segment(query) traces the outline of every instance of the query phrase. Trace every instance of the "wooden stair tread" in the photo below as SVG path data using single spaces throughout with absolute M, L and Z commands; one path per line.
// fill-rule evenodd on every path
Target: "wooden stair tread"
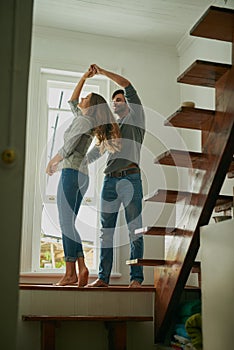
M 201 262 L 199 261 L 195 261 L 193 264 L 193 266 L 191 272 L 194 273 L 199 273 L 201 270 Z
M 221 212 L 232 208 L 233 206 L 233 197 L 229 196 L 223 196 L 223 198 L 220 198 L 216 201 L 215 212 Z
M 234 176 L 234 161 L 233 161 L 230 166 L 228 171 L 227 176 L 229 178 L 233 178 Z
M 127 260 L 126 263 L 127 265 L 144 266 L 162 266 L 167 265 L 165 264 L 172 265 L 173 263 L 172 261 L 171 264 L 167 261 L 162 259 L 133 259 L 131 260 Z
M 201 196 L 201 194 L 199 193 L 193 193 L 185 191 L 168 190 L 160 189 L 144 197 L 145 202 L 146 201 L 159 202 L 175 204 L 179 201 L 186 200 L 190 200 L 190 204 L 193 205 L 193 201 L 196 201 L 196 197 Z M 215 204 L 215 207 L 220 207 L 225 205 L 229 205 L 233 201 L 233 197 L 231 196 L 223 195 L 219 195 Z
M 191 30 L 189 35 L 206 38 L 225 41 L 231 42 L 233 41 L 234 27 L 233 25 L 234 21 L 234 10 L 220 7 L 211 6 L 194 26 Z
M 227 177 L 230 178 L 234 178 L 234 171 L 230 171 L 227 173 Z
M 185 232 L 184 230 L 172 227 L 159 227 L 151 226 L 148 226 L 135 230 L 135 234 L 138 235 L 151 235 L 162 236 L 176 234 L 185 234 Z
M 127 265 L 144 266 L 169 266 L 178 265 L 178 262 L 161 259 L 133 259 L 131 260 L 127 260 L 126 263 Z M 196 260 L 193 264 L 192 268 L 192 272 L 199 272 L 201 267 L 201 263 L 197 261 Z
M 196 60 L 188 69 L 177 78 L 177 82 L 187 84 L 200 86 L 211 87 L 213 88 L 217 82 L 225 73 L 231 69 L 231 65 L 227 64 L 211 62 L 199 60 Z
M 144 197 L 144 200 L 147 201 L 160 202 L 167 203 L 171 203 L 173 204 L 180 200 L 184 200 L 184 199 L 192 196 L 192 193 L 184 191 L 170 190 L 168 190 L 160 189 Z
M 201 292 L 201 288 L 196 286 L 185 285 L 184 290 L 187 292 L 195 292 L 193 291 Z
M 201 169 L 206 170 L 210 163 L 215 161 L 216 157 L 214 156 L 197 152 L 186 151 L 180 150 L 170 150 L 163 153 L 156 158 L 154 162 L 155 164 L 159 164 L 171 166 L 181 167 Z
M 191 168 L 205 170 L 210 167 L 210 164 L 214 164 L 215 161 L 217 157 L 215 155 L 196 152 L 187 151 L 179 150 L 170 150 L 163 153 L 156 158 L 154 162 L 155 164 L 159 164 L 171 166 Z M 229 172 L 233 171 L 234 165 L 234 160 L 232 160 L 228 172 Z
M 164 125 L 167 126 L 171 126 L 181 128 L 193 129 L 198 130 L 209 130 L 209 124 L 212 120 L 214 116 L 215 112 L 216 111 L 210 110 L 187 107 L 182 107 L 178 110 L 165 121 Z

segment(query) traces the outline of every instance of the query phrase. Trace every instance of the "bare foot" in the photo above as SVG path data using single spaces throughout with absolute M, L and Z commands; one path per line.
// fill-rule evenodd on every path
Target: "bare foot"
M 80 271 L 79 270 L 78 283 L 78 287 L 83 287 L 87 285 L 88 281 L 89 273 L 89 271 L 86 267 L 84 268 Z
M 87 285 L 86 287 L 108 287 L 108 284 L 103 281 L 104 280 L 98 279 L 96 280 L 92 283 Z
M 132 283 L 129 284 L 129 288 L 141 288 L 141 285 L 138 281 L 134 280 L 130 282 Z
M 59 286 L 72 285 L 77 283 L 78 280 L 76 275 L 72 276 L 67 276 L 65 275 L 54 285 Z

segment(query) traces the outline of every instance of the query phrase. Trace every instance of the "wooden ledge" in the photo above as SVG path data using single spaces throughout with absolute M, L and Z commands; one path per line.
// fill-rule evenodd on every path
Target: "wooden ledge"
M 151 316 L 106 316 L 100 315 L 90 316 L 82 315 L 84 316 L 68 315 L 59 316 L 41 315 L 22 315 L 22 320 L 25 321 L 90 321 L 117 322 L 127 322 L 131 321 L 138 322 L 153 321 L 153 317 Z
M 155 288 L 151 285 L 144 285 L 140 288 L 129 288 L 128 285 L 111 285 L 108 287 L 92 287 L 88 288 L 84 287 L 82 288 L 78 288 L 77 285 L 62 286 L 58 286 L 51 284 L 19 284 L 19 289 L 22 290 L 44 290 L 48 291 L 49 290 L 54 291 L 58 290 L 61 291 L 61 290 L 65 291 L 90 292 L 94 291 L 107 292 L 155 292 Z

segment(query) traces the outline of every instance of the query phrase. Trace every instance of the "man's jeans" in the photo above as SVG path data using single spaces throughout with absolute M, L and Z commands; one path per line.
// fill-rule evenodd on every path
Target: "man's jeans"
M 82 257 L 84 256 L 81 239 L 79 234 L 75 226 L 75 221 L 84 195 L 87 190 L 89 183 L 89 179 L 88 175 L 83 174 L 77 170 L 71 169 L 63 169 L 61 174 L 57 192 L 57 203 L 59 215 L 59 220 L 61 228 L 62 233 L 62 237 L 65 259 L 66 262 L 75 262 L 78 257 Z
M 113 240 L 114 232 L 121 203 L 123 204 L 125 215 L 129 233 L 130 245 L 130 259 L 143 258 L 143 237 L 135 236 L 134 230 L 142 227 L 142 218 L 141 214 L 142 208 L 142 199 L 143 195 L 142 190 L 142 183 L 140 173 L 135 174 L 130 174 L 120 178 L 105 176 L 101 196 L 101 238 L 100 262 L 99 267 L 99 279 L 103 280 L 105 283 L 109 283 L 113 260 Z M 130 281 L 136 280 L 141 283 L 143 280 L 143 266 L 130 266 Z

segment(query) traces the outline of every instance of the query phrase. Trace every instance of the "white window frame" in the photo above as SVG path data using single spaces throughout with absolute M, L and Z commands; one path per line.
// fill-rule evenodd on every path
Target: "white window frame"
M 66 82 L 77 83 L 80 77 L 83 73 L 72 72 L 45 68 L 41 68 L 37 75 L 39 83 L 38 89 L 31 83 L 31 91 L 29 91 L 28 114 L 26 162 L 25 171 L 24 211 L 23 216 L 22 235 L 21 258 L 21 274 L 44 274 L 63 273 L 62 269 L 49 269 L 43 272 L 39 265 L 40 261 L 40 239 L 41 215 L 37 214 L 42 212 L 42 199 L 40 193 L 39 179 L 40 173 L 39 155 L 43 153 L 43 148 L 47 140 L 47 112 L 48 114 L 46 99 L 47 101 L 47 80 L 58 80 Z M 99 92 L 110 102 L 110 80 L 102 76 L 98 76 L 96 80 L 104 84 L 106 91 Z M 113 276 L 122 276 L 119 272 L 119 253 L 115 250 L 112 273 Z M 99 249 L 97 246 L 96 253 L 96 264 L 97 270 L 93 271 L 94 277 L 97 273 L 99 257 Z M 114 239 L 118 240 L 117 234 Z M 102 178 L 97 181 L 102 181 Z M 100 221 L 98 217 L 98 223 Z

